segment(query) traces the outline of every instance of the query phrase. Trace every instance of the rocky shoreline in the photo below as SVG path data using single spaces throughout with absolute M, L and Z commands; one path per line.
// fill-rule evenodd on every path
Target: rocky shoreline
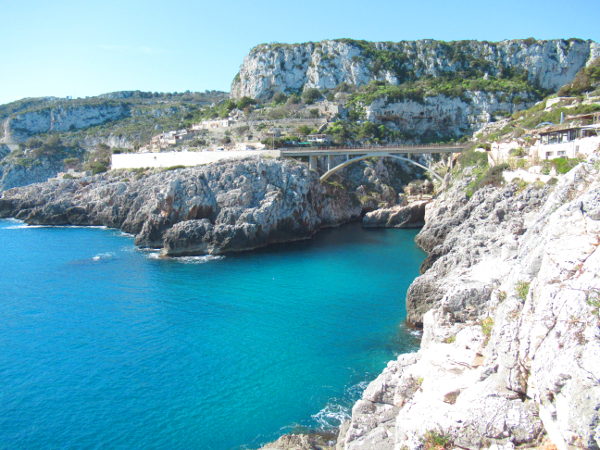
M 250 158 L 242 161 L 230 161 L 194 168 L 149 172 L 112 172 L 83 179 L 51 181 L 5 191 L 0 198 L 0 217 L 13 217 L 35 225 L 102 225 L 118 229 L 134 235 L 136 245 L 148 248 L 162 248 L 165 255 L 172 256 L 227 253 L 255 249 L 269 244 L 308 238 L 324 227 L 336 226 L 357 219 L 361 212 L 361 206 L 346 190 L 320 184 L 317 175 L 300 162 Z
M 398 356 L 367 388 L 353 408 L 351 419 L 340 426 L 337 441 L 319 439 L 318 435 L 285 435 L 265 449 L 344 449 L 541 448 L 553 449 L 600 448 L 600 194 L 600 155 L 595 155 L 561 177 L 555 186 L 534 184 L 525 187 L 515 185 L 482 188 L 468 199 L 464 191 L 470 180 L 469 173 L 426 207 L 426 224 L 415 240 L 429 253 L 407 295 L 408 323 L 424 328 L 420 351 Z M 385 224 L 391 215 L 389 211 L 375 214 Z
M 425 212 L 425 224 L 416 241 L 428 254 L 407 295 L 407 322 L 424 330 L 420 350 L 391 361 L 379 377 L 370 384 L 352 410 L 352 418 L 341 426 L 336 444 L 322 437 L 283 437 L 268 448 L 345 448 L 349 449 L 424 448 L 499 448 L 530 447 L 550 442 L 558 448 L 597 448 L 600 444 L 600 251 L 600 157 L 595 155 L 559 178 L 557 185 L 530 184 L 480 188 L 469 199 L 464 192 L 470 178 L 468 171 L 436 199 L 374 211 L 363 218 L 365 226 L 418 226 Z M 249 159 L 193 168 L 150 172 L 113 172 L 85 179 L 53 181 L 5 191 L 0 198 L 0 217 L 14 217 L 30 224 L 61 225 L 105 225 L 134 234 L 138 246 L 163 248 L 166 255 L 215 254 L 247 250 L 278 242 L 308 238 L 320 229 L 358 219 L 363 209 L 349 188 L 319 183 L 317 175 L 298 162 Z
M 478 190 L 469 200 L 464 193 L 469 177 L 459 181 L 427 207 L 426 224 L 416 240 L 428 253 L 420 275 L 411 285 L 407 297 L 408 322 L 424 327 L 420 350 L 391 361 L 379 377 L 370 384 L 352 410 L 352 419 L 341 426 L 336 448 L 350 449 L 495 448 L 535 447 L 546 445 L 550 448 L 598 448 L 600 444 L 600 336 L 599 330 L 600 280 L 600 158 L 596 155 L 561 177 L 556 186 L 529 185 L 523 189 L 514 184 L 502 188 L 488 187 Z

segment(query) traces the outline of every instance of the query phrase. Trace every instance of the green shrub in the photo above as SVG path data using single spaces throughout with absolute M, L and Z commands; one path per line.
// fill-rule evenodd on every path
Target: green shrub
M 318 89 L 314 88 L 307 88 L 309 89 L 305 89 L 302 93 L 302 99 L 305 104 L 311 104 L 318 100 L 322 98 L 322 94 L 321 93 Z
M 486 317 L 481 323 L 482 332 L 486 338 L 490 338 L 491 334 L 494 324 L 494 319 L 490 317 Z
M 283 92 L 278 92 L 273 96 L 272 101 L 277 104 L 282 104 L 286 102 L 288 98 Z
M 589 306 L 593 308 L 591 313 L 596 316 L 600 316 L 600 289 L 596 288 L 592 288 L 586 292 L 586 302 Z
M 561 158 L 556 158 L 551 161 L 554 166 L 558 174 L 564 174 L 568 172 L 583 160 L 579 158 L 571 158 L 559 157 Z
M 444 343 L 454 343 L 456 340 L 456 335 L 452 335 L 444 339 Z
M 73 168 L 77 166 L 79 164 L 80 160 L 78 158 L 72 157 L 68 157 L 70 158 L 65 158 L 63 161 L 64 165 L 69 168 Z
M 93 161 L 86 163 L 85 168 L 90 171 L 94 175 L 105 172 L 107 171 L 109 167 L 109 163 L 105 161 Z
M 469 198 L 479 189 L 485 186 L 500 186 L 505 182 L 502 175 L 503 171 L 509 168 L 507 164 L 500 164 L 483 171 L 476 173 L 475 179 L 469 183 L 466 189 L 466 196 Z
M 176 165 L 174 166 L 170 166 L 163 169 L 163 171 L 170 171 L 174 170 L 183 169 L 187 167 L 183 165 Z
M 301 100 L 300 96 L 296 94 L 291 94 L 286 102 L 287 105 L 290 105 L 299 104 Z
M 508 164 L 511 170 L 522 169 L 523 169 L 527 166 L 528 162 L 526 159 L 514 157 L 512 157 L 508 159 Z
M 530 184 L 520 178 L 515 178 L 517 179 L 513 179 L 513 185 L 514 183 L 517 187 L 517 193 L 521 192 Z
M 296 132 L 300 135 L 301 135 L 305 136 L 313 133 L 313 128 L 307 125 L 300 125 L 296 130 Z
M 527 153 L 523 148 L 519 147 L 520 148 L 515 148 L 510 150 L 509 153 L 510 156 L 521 157 L 527 156 Z
M 574 167 L 583 160 L 580 158 L 572 158 L 560 157 L 549 160 L 544 160 L 542 163 L 542 173 L 548 175 L 553 167 L 558 174 L 564 174 L 570 171 Z
M 516 289 L 516 291 L 517 297 L 521 299 L 521 300 L 525 300 L 529 292 L 530 284 L 529 282 L 521 281 L 517 282 L 515 289 Z
M 429 431 L 425 433 L 423 442 L 424 450 L 439 450 L 448 449 L 452 447 L 452 442 L 451 438 L 440 433 L 436 431 Z
M 257 103 L 255 99 L 245 96 L 241 98 L 236 102 L 236 107 L 241 110 L 249 106 L 254 105 Z
M 483 167 L 488 165 L 488 157 L 486 153 L 478 151 L 474 149 L 467 149 L 461 153 L 458 159 L 460 166 L 464 168 L 466 167 L 477 166 Z

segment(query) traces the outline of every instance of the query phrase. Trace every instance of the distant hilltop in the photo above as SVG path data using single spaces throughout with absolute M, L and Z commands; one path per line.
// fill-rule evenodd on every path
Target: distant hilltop
M 232 84 L 231 93 L 232 98 L 249 97 L 259 99 L 267 99 L 280 92 L 286 94 L 297 93 L 310 88 L 330 90 L 344 84 L 360 86 L 376 81 L 396 85 L 427 78 L 446 78 L 475 79 L 491 77 L 497 79 L 525 79 L 532 87 L 552 92 L 572 80 L 576 73 L 589 62 L 600 56 L 600 45 L 594 41 L 577 39 L 541 40 L 530 38 L 521 40 L 509 40 L 498 42 L 476 41 L 458 41 L 450 42 L 431 40 L 392 42 L 371 42 L 346 39 L 329 40 L 297 44 L 262 44 L 254 47 L 246 57 Z

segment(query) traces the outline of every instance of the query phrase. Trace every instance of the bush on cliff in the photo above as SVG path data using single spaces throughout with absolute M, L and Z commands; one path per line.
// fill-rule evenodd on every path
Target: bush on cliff
M 459 164 L 463 168 L 477 166 L 482 167 L 486 167 L 488 164 L 488 158 L 486 153 L 479 151 L 477 152 L 475 148 L 467 149 L 461 153 L 458 159 Z
M 84 165 L 84 169 L 91 172 L 95 175 L 100 173 L 105 172 L 109 169 L 111 160 L 111 156 L 112 152 L 110 147 L 105 144 L 98 144 L 97 147 L 86 155 L 86 161 Z
M 564 174 L 568 172 L 583 160 L 580 158 L 572 158 L 560 157 L 550 160 L 546 160 L 542 162 L 542 173 L 549 174 L 551 169 L 554 168 L 558 174 Z
M 307 88 L 309 89 L 305 89 L 302 93 L 302 99 L 305 104 L 311 104 L 318 100 L 322 99 L 322 95 L 321 93 L 318 89 L 314 88 Z
M 588 66 L 581 69 L 576 75 L 572 82 L 562 87 L 558 92 L 558 96 L 569 96 L 580 95 L 584 93 L 592 91 L 600 86 L 600 58 L 597 58 Z
M 469 198 L 479 189 L 485 186 L 501 186 L 504 182 L 502 172 L 510 167 L 506 164 L 500 164 L 489 168 L 487 170 L 480 168 L 480 170 L 474 171 L 475 178 L 469 183 L 466 189 L 466 196 Z

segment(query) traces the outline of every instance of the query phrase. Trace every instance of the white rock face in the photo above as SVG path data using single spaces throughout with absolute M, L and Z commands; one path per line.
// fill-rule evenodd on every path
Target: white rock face
M 21 142 L 35 134 L 56 131 L 66 131 L 86 128 L 113 120 L 124 118 L 129 114 L 128 106 L 121 104 L 105 104 L 101 105 L 65 106 L 49 107 L 33 111 L 18 113 L 4 120 L 2 126 L 4 133 L 3 142 L 8 143 Z
M 513 448 L 518 445 L 537 446 L 544 437 L 560 448 L 599 448 L 600 441 L 600 157 L 595 155 L 560 178 L 557 186 L 540 189 L 530 187 L 519 193 L 513 186 L 480 190 L 468 201 L 459 195 L 464 186 L 457 182 L 453 189 L 428 207 L 425 226 L 419 239 L 429 241 L 428 270 L 412 284 L 439 298 L 422 317 L 424 332 L 420 352 L 400 356 L 370 385 L 354 408 L 351 420 L 338 440 L 338 447 L 351 449 L 420 448 L 436 434 L 461 448 Z
M 554 90 L 572 80 L 578 70 L 600 54 L 599 45 L 591 41 L 571 40 L 554 40 L 530 42 L 521 40 L 509 40 L 496 43 L 472 41 L 465 41 L 448 43 L 430 40 L 370 43 L 346 40 L 327 40 L 321 42 L 289 45 L 283 44 L 265 44 L 254 47 L 244 61 L 232 85 L 231 96 L 236 97 L 266 98 L 277 92 L 296 92 L 307 88 L 330 89 L 343 82 L 355 85 L 363 85 L 375 80 L 398 84 L 406 79 L 450 74 L 469 69 L 479 64 L 491 76 L 497 76 L 508 70 L 526 71 L 530 81 L 545 89 Z M 395 61 L 393 69 L 377 60 L 377 52 L 387 52 L 394 55 Z
M 427 97 L 421 102 L 409 100 L 398 102 L 391 102 L 386 98 L 379 98 L 365 108 L 366 118 L 371 121 L 385 124 L 402 130 L 410 136 L 457 137 L 478 129 L 489 122 L 496 112 L 511 113 L 533 105 L 535 101 L 529 93 L 505 94 L 475 91 L 467 91 L 464 98 L 453 98 L 442 95 Z M 519 104 L 515 102 L 516 96 L 520 98 Z

